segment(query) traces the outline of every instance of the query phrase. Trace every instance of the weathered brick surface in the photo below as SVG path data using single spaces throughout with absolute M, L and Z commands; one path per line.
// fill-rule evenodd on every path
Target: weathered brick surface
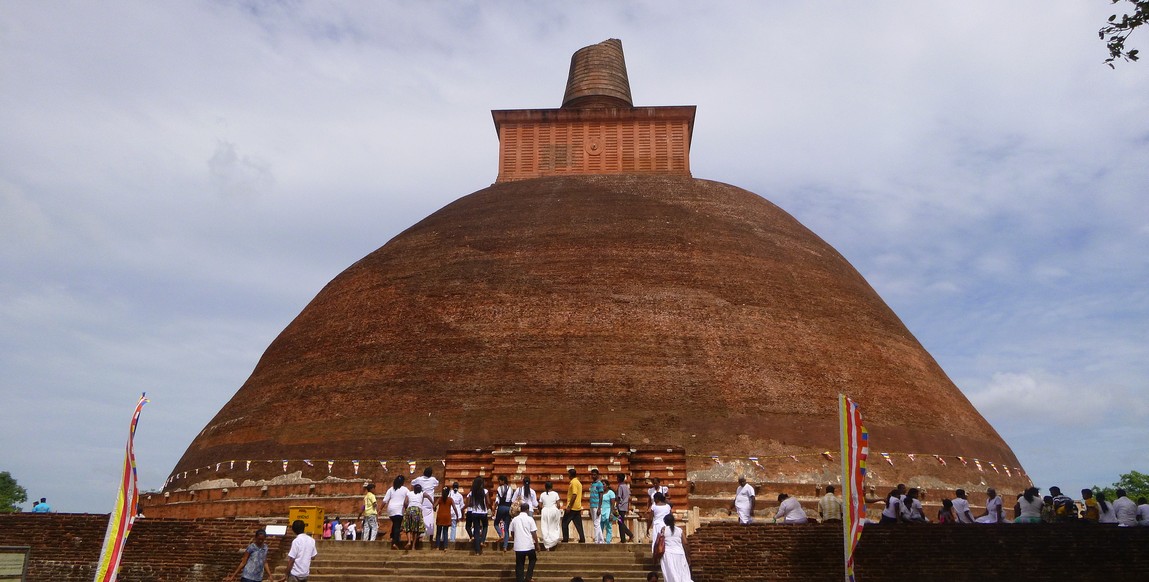
M 996 526 L 874 526 L 865 531 L 857 552 L 857 576 L 864 581 L 971 580 L 1072 581 L 1129 581 L 1149 579 L 1149 528 L 1041 524 Z M 703 525 L 691 538 L 693 579 L 698 582 L 783 581 L 841 581 L 842 529 L 835 525 L 780 526 L 719 523 Z M 149 518 L 138 521 L 129 539 L 120 579 L 126 582 L 204 582 L 221 580 L 234 569 L 256 526 L 250 522 L 225 519 L 178 520 Z M 107 521 L 107 515 L 75 514 L 0 514 L 0 545 L 32 547 L 29 581 L 91 581 Z M 285 554 L 292 537 L 269 539 L 274 574 L 282 575 Z
M 329 283 L 268 348 L 249 380 L 194 440 L 176 468 L 172 491 L 206 479 L 268 479 L 283 475 L 279 459 L 416 459 L 429 464 L 451 449 L 537 441 L 664 443 L 686 448 L 691 480 L 731 480 L 733 460 L 760 454 L 770 475 L 745 462 L 751 480 L 800 481 L 801 475 L 837 473 L 840 467 L 819 454 L 838 445 L 837 394 L 844 389 L 864 405 L 873 450 L 959 454 L 1019 466 L 1012 452 L 848 261 L 783 210 L 757 195 L 729 185 L 684 177 L 627 174 L 557 177 L 501 183 L 466 196 L 427 217 L 352 266 Z M 923 459 L 873 471 L 889 484 L 933 482 L 942 490 L 977 482 L 988 475 L 956 462 L 947 467 Z M 997 488 L 1016 490 L 1027 478 L 992 474 Z M 593 404 L 600 393 L 629 403 L 612 411 Z M 326 478 L 326 464 L 318 462 L 301 470 L 306 479 Z M 366 474 L 380 464 L 363 460 L 359 477 L 390 480 L 388 474 Z M 914 406 L 882 406 L 908 394 L 914 395 Z M 719 467 L 709 454 L 729 461 Z
M 858 579 L 866 581 L 918 581 L 923 580 L 1128 581 L 1149 579 L 1149 528 L 1124 528 L 1070 524 L 1010 525 L 998 526 L 872 526 L 865 530 L 856 555 Z M 791 580 L 836 582 L 843 579 L 841 525 L 815 524 L 800 526 L 704 524 L 691 538 L 693 579 L 698 582 L 781 581 Z
M 126 547 L 119 580 L 126 582 L 218 582 L 233 571 L 258 525 L 249 521 L 225 520 L 176 520 L 147 518 L 136 521 Z M 107 514 L 25 514 L 0 514 L 0 546 L 31 546 L 28 581 L 89 581 L 93 578 L 108 520 Z M 292 539 L 290 533 L 287 538 L 268 537 L 270 563 L 276 575 L 283 573 L 284 557 Z

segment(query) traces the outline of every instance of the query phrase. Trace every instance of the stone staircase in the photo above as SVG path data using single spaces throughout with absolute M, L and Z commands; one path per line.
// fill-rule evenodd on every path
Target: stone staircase
M 310 582 L 426 582 L 515 581 L 515 555 L 513 551 L 503 552 L 493 549 L 493 543 L 487 543 L 482 556 L 471 555 L 469 543 L 458 542 L 445 551 L 432 550 L 426 542 L 418 550 L 391 550 L 388 541 L 365 542 L 359 541 L 317 541 L 318 555 L 312 565 Z M 647 572 L 658 569 L 653 561 L 649 544 L 570 544 L 559 544 L 555 551 L 539 551 L 534 577 L 537 582 L 569 582 L 573 576 L 582 576 L 586 582 L 597 582 L 604 573 L 612 573 L 617 581 L 645 582 Z

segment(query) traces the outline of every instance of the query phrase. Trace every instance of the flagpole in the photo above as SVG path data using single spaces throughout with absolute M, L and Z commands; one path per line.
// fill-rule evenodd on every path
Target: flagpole
M 124 464 L 121 473 L 121 481 L 114 507 L 109 516 L 109 521 L 97 566 L 94 575 L 94 582 L 116 582 L 124 548 L 138 510 L 138 489 L 134 450 L 134 435 L 142 409 L 148 401 L 144 392 L 137 402 L 129 428 L 129 433 L 125 450 Z
M 849 562 L 851 551 L 851 502 L 853 493 L 850 486 L 851 482 L 848 429 L 846 396 L 839 393 L 839 402 L 840 456 L 842 468 L 843 510 L 842 520 L 843 528 L 843 572 L 845 582 L 851 582 L 852 578 L 849 571 Z

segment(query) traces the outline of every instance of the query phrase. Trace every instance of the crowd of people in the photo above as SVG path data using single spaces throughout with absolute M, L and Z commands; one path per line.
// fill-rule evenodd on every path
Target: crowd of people
M 384 510 L 390 522 L 391 549 L 415 549 L 424 538 L 437 550 L 446 551 L 456 540 L 460 524 L 465 529 L 473 555 L 482 555 L 492 527 L 496 539 L 494 547 L 504 552 L 515 551 L 517 579 L 532 579 L 538 550 L 553 551 L 562 543 L 572 543 L 571 528 L 573 524 L 578 543 L 587 543 L 583 516 L 590 517 L 592 543 L 606 544 L 615 543 L 615 529 L 618 543 L 636 542 L 630 518 L 648 520 L 652 551 L 656 552 L 667 582 L 689 582 L 689 547 L 682 528 L 676 525 L 669 500 L 670 492 L 657 478 L 650 479 L 645 502 L 636 503 L 626 475 L 618 474 L 613 484 L 595 469 L 591 470 L 589 483 L 584 485 L 575 469 L 568 470 L 567 493 L 564 500 L 548 480 L 539 491 L 526 476 L 516 486 L 504 475 L 497 476 L 495 488 L 489 490 L 483 477 L 476 477 L 464 491 L 456 481 L 435 494 L 440 484 L 430 467 L 408 484 L 405 476 L 398 475 L 380 500 L 373 484 L 367 484 L 360 513 L 355 519 L 325 519 L 321 535 L 325 539 L 375 541 L 380 532 L 379 519 Z
M 1124 489 L 1116 489 L 1114 500 L 1110 501 L 1103 492 L 1094 493 L 1092 489 L 1082 489 L 1080 502 L 1063 494 L 1058 486 L 1050 487 L 1048 495 L 1041 496 L 1039 487 L 1030 487 L 1018 494 L 1012 506 L 992 487 L 986 489 L 984 509 L 975 516 L 965 489 L 955 489 L 953 498 L 943 498 L 934 520 L 923 507 L 921 490 L 899 484 L 881 499 L 866 499 L 867 503 L 880 503 L 884 505 L 877 524 L 916 523 L 971 524 L 1085 522 L 1112 524 L 1123 527 L 1149 526 L 1149 503 L 1144 496 L 1133 502 Z M 778 507 L 772 523 L 795 524 L 808 523 L 809 517 L 797 499 L 781 492 L 778 496 Z M 740 523 L 751 524 L 755 495 L 754 488 L 741 478 L 731 507 Z M 842 500 L 835 495 L 835 487 L 830 484 L 818 502 L 818 515 L 821 522 L 841 522 L 843 514 Z

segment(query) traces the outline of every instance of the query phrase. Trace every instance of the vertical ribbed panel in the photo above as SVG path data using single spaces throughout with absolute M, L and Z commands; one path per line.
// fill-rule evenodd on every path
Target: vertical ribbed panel
M 604 174 L 636 172 L 689 175 L 688 147 L 689 123 L 683 120 L 669 121 L 611 122 L 570 122 L 507 124 L 501 127 L 499 182 L 553 175 Z

